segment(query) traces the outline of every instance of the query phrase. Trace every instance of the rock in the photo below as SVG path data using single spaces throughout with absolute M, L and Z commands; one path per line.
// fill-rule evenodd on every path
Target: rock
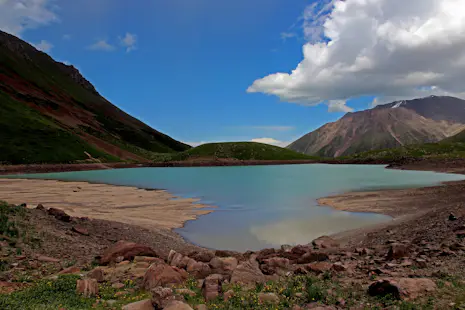
M 183 283 L 188 277 L 187 272 L 183 270 L 176 267 L 171 266 L 164 264 L 152 264 L 145 274 L 143 280 L 143 287 L 147 290 L 161 286 L 173 285 Z
M 173 296 L 173 292 L 171 288 L 165 288 L 160 286 L 155 288 L 151 290 L 152 296 L 152 304 L 158 309 L 163 309 L 166 305 L 168 303 L 173 300 L 175 300 L 175 297 Z
M 136 256 L 150 256 L 157 257 L 157 253 L 151 248 L 147 246 L 131 242 L 124 241 L 120 241 L 105 250 L 100 259 L 100 265 L 106 265 L 112 262 L 115 262 L 118 257 L 123 257 L 124 260 L 132 260 Z
M 271 304 L 277 304 L 280 302 L 279 298 L 276 294 L 272 293 L 259 293 L 258 296 L 260 303 Z
M 274 248 L 270 248 L 268 249 L 264 249 L 260 251 L 256 254 L 257 256 L 257 262 L 258 260 L 261 264 L 263 260 L 276 256 L 276 251 Z
M 194 307 L 196 308 L 194 309 L 199 310 L 208 310 L 208 308 L 205 304 L 201 304 Z
M 319 274 L 329 271 L 333 268 L 333 264 L 332 263 L 324 262 L 314 262 L 316 263 L 311 263 L 307 265 L 307 269 L 312 272 Z
M 312 248 L 308 245 L 298 245 L 294 247 L 290 250 L 290 253 L 299 255 L 301 256 L 308 252 L 312 250 Z
M 144 268 L 146 269 L 150 267 L 150 263 L 146 262 L 138 262 L 136 263 L 135 263 L 134 267 L 137 268 Z
M 316 251 L 313 251 L 311 252 L 306 253 L 301 257 L 297 260 L 298 265 L 299 264 L 304 264 L 321 261 L 325 261 L 329 260 L 329 255 L 325 253 Z
M 71 220 L 71 216 L 70 216 L 63 211 L 64 210 L 54 208 L 50 208 L 47 212 L 49 215 L 53 216 L 58 220 L 66 222 L 70 222 Z
M 451 213 L 448 218 L 450 222 L 451 221 L 456 221 L 457 219 L 457 217 L 452 213 Z
M 356 248 L 355 250 L 357 254 L 361 255 L 362 256 L 368 256 L 373 254 L 373 251 L 367 248 Z
M 289 259 L 278 257 L 273 257 L 267 259 L 263 261 L 263 263 L 260 267 L 261 271 L 266 275 L 280 274 L 281 275 L 285 274 L 290 268 L 290 263 Z
M 187 272 L 193 276 L 198 279 L 203 279 L 212 273 L 212 271 L 209 265 L 209 264 L 202 262 L 198 262 L 192 259 L 191 258 L 187 265 L 187 269 L 186 267 Z
M 209 263 L 215 256 L 213 252 L 209 251 L 202 251 L 200 252 L 194 252 L 188 255 L 191 258 L 199 262 Z
M 176 293 L 180 295 L 187 295 L 192 297 L 196 296 L 196 293 L 193 291 L 189 289 L 176 289 Z
M 212 270 L 212 273 L 215 273 L 224 275 L 231 276 L 234 270 L 237 268 L 238 264 L 238 260 L 234 257 L 214 257 L 209 263 L 210 266 Z
M 179 253 L 173 250 L 171 250 L 168 257 L 167 262 L 169 265 L 174 266 L 180 268 L 186 268 L 188 261 L 189 263 L 190 258 Z
M 110 286 L 113 286 L 111 287 L 117 289 L 121 289 L 125 287 L 126 286 L 122 283 L 119 282 L 115 283 L 114 283 Z
M 124 260 L 126 261 L 122 261 L 118 263 L 117 262 L 117 266 L 122 266 L 131 264 L 130 263 L 130 261 Z
M 207 302 L 217 298 L 222 292 L 222 284 L 223 276 L 218 274 L 214 274 L 209 276 L 204 280 L 202 288 L 202 294 L 204 298 Z
M 183 302 L 174 300 L 176 301 L 170 301 L 172 302 L 168 303 L 164 309 L 165 310 L 193 310 L 189 305 Z
M 82 280 L 77 280 L 76 288 L 76 292 L 85 296 L 86 297 L 92 297 L 97 295 L 99 290 L 98 289 L 98 284 L 96 280 L 94 279 L 84 279 Z
M 72 231 L 82 235 L 89 236 L 89 234 L 88 230 L 84 228 L 81 226 L 73 226 L 72 229 Z
M 103 269 L 99 268 L 95 268 L 87 274 L 87 278 L 88 277 L 92 279 L 96 279 L 95 280 L 100 283 L 105 281 L 105 275 Z
M 397 243 L 393 243 L 395 244 L 392 244 L 387 255 L 387 259 L 390 260 L 404 258 L 402 257 L 407 257 L 409 254 L 409 250 L 407 246 L 403 244 Z
M 142 300 L 137 302 L 126 305 L 122 307 L 122 310 L 154 310 L 154 306 L 152 305 L 152 301 L 149 299 L 145 299 L 147 300 Z
M 415 262 L 416 266 L 418 266 L 420 268 L 427 268 L 427 264 L 426 260 L 422 259 L 416 259 Z
M 38 204 L 36 207 L 37 210 L 44 211 L 46 210 L 44 206 L 42 204 Z
M 59 275 L 63 274 L 72 274 L 79 273 L 81 271 L 79 267 L 74 266 L 64 269 L 57 274 L 61 274 Z
M 119 264 L 120 263 L 124 261 L 124 256 L 119 256 L 115 258 L 115 263 Z
M 37 259 L 38 261 L 52 263 L 58 263 L 61 261 L 58 259 L 45 256 L 39 256 Z
M 394 298 L 407 300 L 416 298 L 423 294 L 434 292 L 437 288 L 436 284 L 432 280 L 425 278 L 398 278 L 396 279 L 392 278 L 378 281 L 370 285 L 368 292 L 371 296 L 381 296 L 392 295 Z
M 231 283 L 239 283 L 248 284 L 264 282 L 265 280 L 265 275 L 261 271 L 254 255 L 250 259 L 238 265 L 236 269 L 233 272 L 231 276 Z
M 156 262 L 163 263 L 165 262 L 161 259 L 156 257 L 140 256 L 136 256 L 135 258 L 134 256 L 134 262 L 146 262 L 150 264 Z
M 312 243 L 315 247 L 320 248 L 324 248 L 322 249 L 329 248 L 338 248 L 340 247 L 340 243 L 332 238 L 328 236 L 322 236 L 312 241 Z
M 229 290 L 223 294 L 224 301 L 227 301 L 234 296 L 235 296 L 235 292 L 233 290 Z
M 348 267 L 341 262 L 337 262 L 333 264 L 332 269 L 338 272 L 344 272 L 348 270 Z
M 216 250 L 215 252 L 215 256 L 220 257 L 233 257 L 238 258 L 242 257 L 242 254 L 234 251 L 220 250 Z

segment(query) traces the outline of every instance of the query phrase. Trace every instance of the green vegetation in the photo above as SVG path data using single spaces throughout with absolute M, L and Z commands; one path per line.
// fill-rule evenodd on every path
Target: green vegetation
M 316 159 L 318 158 L 275 146 L 260 143 L 250 142 L 229 142 L 227 143 L 212 143 L 201 145 L 184 152 L 176 154 L 160 156 L 157 160 L 160 161 L 177 161 L 201 159 L 225 159 L 248 160 L 307 160 Z
M 9 310 L 15 310 L 19 309 L 28 310 L 54 310 L 62 308 L 69 310 L 96 309 L 120 309 L 123 305 L 138 301 L 143 299 L 150 298 L 149 294 L 142 291 L 117 295 L 117 290 L 106 284 L 99 285 L 99 295 L 92 298 L 86 298 L 76 293 L 76 283 L 80 276 L 76 275 L 61 275 L 57 280 L 45 279 L 39 281 L 27 289 L 9 294 L 0 294 L 0 309 Z M 108 303 L 107 300 L 113 300 L 113 303 Z

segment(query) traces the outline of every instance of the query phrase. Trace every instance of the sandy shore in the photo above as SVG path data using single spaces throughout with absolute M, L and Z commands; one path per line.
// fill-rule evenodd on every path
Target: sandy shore
M 195 219 L 199 216 L 207 214 L 213 211 L 203 209 L 205 205 L 197 204 L 195 199 L 180 199 L 163 190 L 146 190 L 133 187 L 128 187 L 99 184 L 92 184 L 84 182 L 65 182 L 49 180 L 0 179 L 0 199 L 14 204 L 27 203 L 28 206 L 34 207 L 38 204 L 42 204 L 49 208 L 53 207 L 61 209 L 75 217 L 86 217 L 94 219 L 107 220 L 140 226 L 149 229 L 153 228 L 170 229 L 182 227 L 186 221 Z

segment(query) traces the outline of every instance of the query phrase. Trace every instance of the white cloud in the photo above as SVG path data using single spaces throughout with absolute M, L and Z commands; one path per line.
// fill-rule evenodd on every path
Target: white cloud
M 271 138 L 258 138 L 250 140 L 250 142 L 254 142 L 268 144 L 281 147 L 285 147 L 290 144 L 290 142 L 282 141 Z
M 115 47 L 107 42 L 106 40 L 100 40 L 95 43 L 89 46 L 88 49 L 92 50 L 101 51 L 111 51 L 115 50 Z
M 345 101 L 343 100 L 330 100 L 328 103 L 328 112 L 345 112 L 343 113 L 352 112 L 353 110 L 353 108 L 347 106 Z
M 54 45 L 49 42 L 45 40 L 41 40 L 41 42 L 37 44 L 34 44 L 34 47 L 39 50 L 46 53 L 50 51 L 54 46 Z
M 132 34 L 128 32 L 124 37 L 119 37 L 120 43 L 122 46 L 126 48 L 126 52 L 129 52 L 136 49 L 137 37 L 135 34 Z
M 408 98 L 428 96 L 432 93 L 439 94 L 461 95 L 465 78 L 465 0 L 337 0 L 333 1 L 327 0 L 317 6 L 309 6 L 304 14 L 304 31 L 309 42 L 303 46 L 303 60 L 291 73 L 276 73 L 257 80 L 247 89 L 249 93 L 259 92 L 277 96 L 283 101 L 307 105 L 328 104 L 329 110 L 346 111 L 350 109 L 341 103 L 349 99 L 364 96 L 376 96 L 377 103 L 395 98 Z
M 34 28 L 45 25 L 58 20 L 58 19 L 53 10 L 53 0 L 0 0 L 0 29 L 13 35 L 20 36 L 25 29 Z

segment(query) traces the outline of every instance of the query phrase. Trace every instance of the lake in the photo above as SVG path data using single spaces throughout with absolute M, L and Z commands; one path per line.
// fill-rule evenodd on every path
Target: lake
M 341 165 L 310 164 L 298 165 L 227 167 L 163 168 L 142 168 L 22 175 L 21 177 L 94 182 L 117 185 L 124 185 L 152 189 L 165 189 L 177 196 L 199 198 L 201 203 L 217 207 L 213 213 L 203 216 L 196 220 L 187 222 L 183 228 L 176 231 L 189 241 L 202 246 L 217 249 L 226 249 L 242 251 L 259 249 L 269 247 L 277 247 L 283 244 L 305 244 L 322 235 L 326 235 L 392 220 L 388 216 L 377 214 L 342 212 L 326 207 L 318 206 L 316 199 L 330 195 L 352 191 L 360 191 L 397 188 L 409 188 L 435 185 L 445 181 L 464 180 L 465 176 L 421 171 L 412 171 L 390 170 L 378 165 Z

